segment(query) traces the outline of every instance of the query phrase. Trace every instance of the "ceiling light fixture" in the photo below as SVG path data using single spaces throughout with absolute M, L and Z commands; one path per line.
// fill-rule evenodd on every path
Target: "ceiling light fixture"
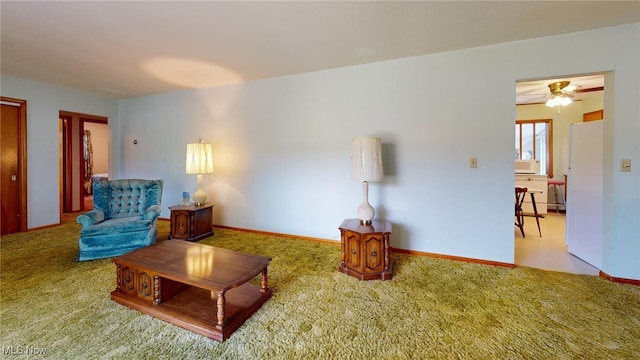
M 563 91 L 569 86 L 570 81 L 562 81 L 549 84 L 550 94 L 548 94 L 548 101 L 544 104 L 548 107 L 557 107 L 557 115 L 560 111 L 560 107 L 566 106 L 571 104 L 572 100 L 569 93 Z

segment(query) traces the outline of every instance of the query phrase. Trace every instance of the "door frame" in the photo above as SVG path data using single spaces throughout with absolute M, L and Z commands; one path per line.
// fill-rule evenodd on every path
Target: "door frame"
M 108 118 L 103 116 L 94 115 L 61 110 L 59 113 L 59 119 L 64 120 L 66 125 L 63 130 L 61 140 L 63 144 L 61 147 L 64 151 L 61 168 L 64 184 L 61 188 L 62 193 L 59 197 L 64 198 L 65 203 L 64 208 L 64 213 L 89 210 L 84 207 L 84 181 L 85 173 L 83 163 L 84 160 L 82 152 L 82 139 L 84 132 L 84 126 L 85 122 L 93 122 L 108 125 Z M 74 193 L 79 197 L 79 204 L 73 204 L 73 199 Z M 73 173 L 75 168 L 78 172 L 75 177 Z M 78 209 L 73 206 L 78 205 Z
M 605 84 L 608 80 L 607 79 L 613 76 L 614 71 L 600 71 L 602 72 L 568 75 L 558 75 L 539 78 L 539 80 L 545 79 L 560 78 L 570 79 L 581 76 L 590 75 L 600 75 L 604 77 Z M 608 90 L 603 87 L 598 87 L 591 91 L 603 91 L 602 93 L 603 101 L 606 103 L 606 95 Z M 607 105 L 603 103 L 603 109 L 593 111 L 593 116 L 603 116 L 606 110 L 604 107 Z M 516 260 L 516 249 L 515 242 L 517 241 L 514 235 L 514 263 L 516 266 L 520 265 Z M 568 201 L 567 188 L 570 186 L 565 177 L 565 201 Z M 565 222 L 568 218 L 569 214 L 569 207 L 567 207 L 565 213 Z M 568 249 L 563 253 L 569 254 L 574 257 L 576 257 Z M 568 244 L 567 232 L 565 230 L 565 244 Z M 594 265 L 578 258 L 581 261 L 595 268 Z M 606 143 L 607 136 L 605 131 L 605 133 L 603 141 Z M 583 122 L 589 120 L 584 120 L 584 115 L 590 114 L 592 113 L 583 113 Z M 603 246 L 605 240 L 603 232 L 602 237 Z M 602 276 L 602 268 L 597 268 L 600 272 Z M 536 265 L 528 265 L 526 266 L 537 267 Z M 604 162 L 600 165 L 604 168 Z M 566 169 L 567 164 L 565 163 L 564 166 Z M 564 159 L 565 162 L 569 159 Z M 525 79 L 523 82 L 527 82 Z M 557 271 L 556 269 L 551 271 Z
M 18 106 L 19 115 L 18 124 L 19 128 L 18 141 L 18 164 L 19 180 L 18 184 L 19 188 L 19 200 L 20 222 L 19 224 L 20 232 L 26 232 L 28 229 L 27 213 L 28 208 L 27 203 L 27 148 L 27 111 L 26 113 L 27 104 L 26 100 L 12 98 L 1 96 L 0 101 L 5 104 L 11 106 Z
M 61 214 L 73 212 L 72 192 L 72 188 L 74 181 L 72 174 L 72 157 L 71 133 L 72 120 L 70 115 L 59 114 L 60 125 L 59 129 L 60 133 L 60 143 L 59 147 L 61 152 L 60 155 L 60 183 L 60 190 Z

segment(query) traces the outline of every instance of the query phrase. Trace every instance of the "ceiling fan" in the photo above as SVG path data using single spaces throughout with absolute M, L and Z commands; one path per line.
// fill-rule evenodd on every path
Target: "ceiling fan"
M 574 101 L 584 100 L 591 93 L 602 93 L 604 89 L 604 76 L 600 74 L 579 76 L 567 78 L 559 78 L 553 79 L 524 81 L 516 83 L 516 105 L 535 104 L 544 104 L 548 99 L 551 93 L 555 92 L 565 93 L 575 96 L 571 99 Z M 564 82 L 570 82 L 565 87 Z
M 520 96 L 520 104 L 530 104 L 543 103 L 549 107 L 556 107 L 559 115 L 560 107 L 569 105 L 573 102 L 572 98 L 578 93 L 583 91 L 578 89 L 582 87 L 579 85 L 574 85 L 568 80 L 560 80 L 547 84 L 549 92 L 545 94 L 540 93 L 536 94 L 536 90 L 541 90 L 543 85 L 538 82 L 521 86 L 519 92 L 517 91 L 517 97 Z M 589 91 L 590 89 L 585 90 Z
M 560 82 L 555 82 L 548 85 L 550 92 L 547 96 L 547 100 L 545 104 L 548 107 L 558 107 L 558 113 L 561 106 L 566 106 L 572 103 L 572 98 L 579 86 L 570 85 L 570 81 L 558 81 Z

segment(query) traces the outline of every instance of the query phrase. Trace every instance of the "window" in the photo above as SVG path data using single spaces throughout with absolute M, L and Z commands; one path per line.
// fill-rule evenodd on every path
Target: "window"
M 540 165 L 541 173 L 550 177 L 553 177 L 552 119 L 543 119 L 541 120 L 517 120 L 515 127 L 515 159 L 523 159 L 527 160 L 534 159 L 540 161 Z

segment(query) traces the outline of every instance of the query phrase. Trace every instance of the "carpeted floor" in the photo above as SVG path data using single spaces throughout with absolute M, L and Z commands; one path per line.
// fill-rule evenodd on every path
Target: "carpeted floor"
M 224 343 L 217 342 L 119 305 L 108 298 L 115 285 L 115 267 L 109 259 L 76 263 L 78 225 L 71 223 L 48 229 L 1 237 L 1 297 L 0 301 L 2 358 L 12 358 L 16 355 L 39 355 L 32 357 L 58 359 L 170 359 L 193 358 L 248 359 L 361 359 L 365 358 L 412 359 L 640 359 L 640 287 L 610 282 L 598 277 L 552 272 L 522 267 L 512 269 L 393 253 L 394 280 L 362 282 L 338 272 L 339 246 L 335 244 L 300 240 L 222 229 L 200 243 L 268 256 L 273 259 L 269 268 L 269 284 L 274 290 L 274 296 Z M 170 229 L 167 221 L 159 221 L 160 239 L 166 239 Z

